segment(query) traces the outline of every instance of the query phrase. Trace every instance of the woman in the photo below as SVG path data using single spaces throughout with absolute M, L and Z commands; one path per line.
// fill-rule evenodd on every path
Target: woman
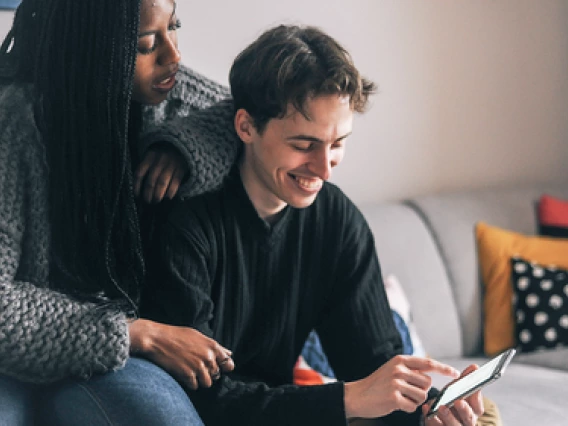
M 29 424 L 35 397 L 42 402 L 45 412 L 38 411 L 38 418 L 49 424 L 76 424 L 74 415 L 89 416 L 90 424 L 104 423 L 137 424 L 201 424 L 178 382 L 189 387 L 206 386 L 222 372 L 232 369 L 229 351 L 196 331 L 137 319 L 138 303 L 145 273 L 137 192 L 150 202 L 173 196 L 184 175 L 187 179 L 185 193 L 192 194 L 218 185 L 234 159 L 237 144 L 228 107 L 208 113 L 219 125 L 187 131 L 184 145 L 174 146 L 162 144 L 145 147 L 138 138 L 141 129 L 150 125 L 142 117 L 159 117 L 173 108 L 198 119 L 196 110 L 210 106 L 227 92 L 188 69 L 178 74 L 180 60 L 176 32 L 179 26 L 173 0 L 23 0 L 15 15 L 13 25 L 0 50 L 0 270 L 0 424 Z M 221 172 L 213 173 L 207 165 L 210 158 L 223 166 Z M 142 104 L 161 104 L 161 110 L 143 112 Z M 208 144 L 210 131 L 227 146 Z M 134 353 L 153 362 L 128 357 Z M 131 171 L 132 164 L 140 164 L 135 174 Z M 173 88 L 179 98 L 167 93 Z

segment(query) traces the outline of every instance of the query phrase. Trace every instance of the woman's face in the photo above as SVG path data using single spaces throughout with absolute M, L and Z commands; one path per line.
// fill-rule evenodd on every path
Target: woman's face
M 177 46 L 177 29 L 181 26 L 175 12 L 176 6 L 174 0 L 141 0 L 141 7 L 140 24 L 138 42 L 138 51 L 134 78 L 133 99 L 143 104 L 158 104 L 166 99 L 167 94 L 173 87 L 176 81 L 175 77 L 179 67 L 181 56 Z

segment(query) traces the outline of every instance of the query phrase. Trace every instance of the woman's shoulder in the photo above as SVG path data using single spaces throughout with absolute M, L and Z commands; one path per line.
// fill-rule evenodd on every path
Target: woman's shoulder
M 10 147 L 14 148 L 25 146 L 28 150 L 33 144 L 22 144 L 21 141 L 25 139 L 28 140 L 31 138 L 38 139 L 39 135 L 36 124 L 34 109 L 35 108 L 33 88 L 30 84 L 14 83 L 0 85 L 0 128 L 2 131 L 0 134 L 0 143 L 4 150 Z
M 27 105 L 33 105 L 34 101 L 33 88 L 30 83 L 13 82 L 11 83 L 0 83 L 0 111 L 3 116 L 6 111 L 12 112 L 16 110 L 20 110 Z
M 176 117 L 184 117 L 189 115 L 193 111 L 207 108 L 230 96 L 230 92 L 228 87 L 224 86 L 184 65 L 180 65 L 179 71 L 176 77 L 176 83 L 174 87 L 168 94 L 167 99 L 163 102 L 156 106 L 146 106 L 143 108 L 145 125 L 163 123 L 164 121 L 171 120 Z
M 183 99 L 184 97 L 195 96 L 200 94 L 206 98 L 215 100 L 216 101 L 227 98 L 229 96 L 230 92 L 229 88 L 182 64 L 176 77 L 179 84 L 177 84 L 172 91 L 172 96 L 177 96 Z
M 34 111 L 34 93 L 33 88 L 30 84 L 18 83 L 11 83 L 9 84 L 0 84 L 0 122 L 2 122 L 1 128 L 4 129 L 8 126 L 13 127 L 17 125 L 27 124 L 31 122 L 35 124 Z

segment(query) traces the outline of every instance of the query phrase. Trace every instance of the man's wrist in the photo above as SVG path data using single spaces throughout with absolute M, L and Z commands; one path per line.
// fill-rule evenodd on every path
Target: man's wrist
M 348 421 L 354 419 L 358 417 L 355 413 L 356 409 L 355 405 L 356 399 L 354 396 L 354 387 L 357 385 L 353 382 L 344 382 L 344 406 L 346 418 Z

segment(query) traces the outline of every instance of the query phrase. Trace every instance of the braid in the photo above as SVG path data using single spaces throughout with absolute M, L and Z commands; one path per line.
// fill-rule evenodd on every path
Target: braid
M 144 263 L 137 209 L 134 198 L 129 139 L 129 121 L 139 25 L 140 0 L 23 0 L 15 16 L 13 27 L 0 49 L 0 76 L 18 79 L 17 70 L 29 70 L 25 80 L 32 82 L 38 94 L 38 124 L 46 146 L 50 171 L 50 221 L 52 229 L 52 258 L 56 271 L 64 277 L 63 290 L 75 290 L 78 296 L 100 296 L 126 304 L 135 312 L 144 275 Z M 23 50 L 26 46 L 34 46 L 30 53 Z M 37 27 L 28 33 L 32 22 Z
M 115 226 L 117 214 L 121 212 L 121 200 L 126 199 L 124 207 L 127 211 L 123 220 L 118 221 L 119 226 L 116 234 L 119 239 L 128 235 L 131 229 L 139 229 L 138 215 L 135 207 L 130 152 L 128 139 L 125 139 L 121 151 L 119 184 L 116 192 L 111 214 L 111 223 Z M 115 287 L 133 307 L 137 308 L 137 302 L 133 301 L 128 290 L 121 287 L 113 274 L 113 239 L 114 235 L 112 227 L 107 234 L 104 247 L 105 253 L 105 263 L 107 272 Z M 137 50 L 136 44 L 125 45 L 125 56 L 135 60 L 126 62 L 126 75 L 134 75 L 134 67 Z M 135 258 L 143 268 L 144 264 L 140 239 L 140 235 L 138 232 L 134 249 Z M 131 39 L 138 40 L 138 25 L 125 29 L 127 38 L 130 34 Z M 120 112 L 122 106 L 125 106 L 124 116 L 130 116 L 130 102 L 123 105 L 117 105 Z M 123 4 L 122 10 L 124 23 L 128 21 L 128 12 L 127 5 Z M 123 135 L 128 135 L 129 129 L 129 122 L 125 121 L 121 130 Z M 132 78 L 127 83 L 129 100 L 132 96 Z M 136 290 L 140 287 L 141 283 L 136 283 Z M 127 268 L 131 268 L 135 265 L 126 265 Z M 110 91 L 111 81 L 107 86 Z M 113 42 L 113 52 L 116 46 Z M 145 270 L 142 269 L 142 276 Z

